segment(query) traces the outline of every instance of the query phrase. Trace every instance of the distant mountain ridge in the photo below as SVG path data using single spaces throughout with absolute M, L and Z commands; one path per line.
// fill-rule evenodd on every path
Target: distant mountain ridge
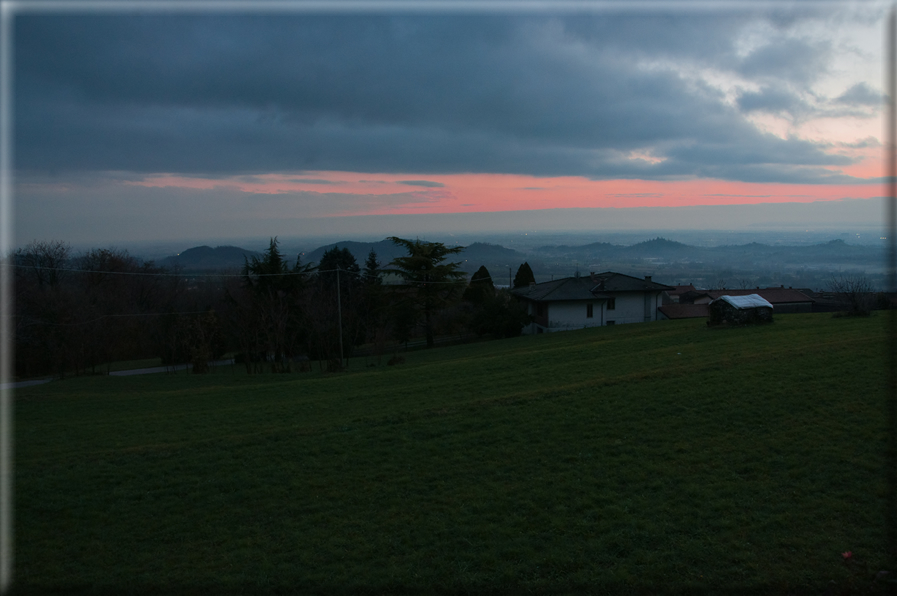
M 484 265 L 496 279 L 502 278 L 508 268 L 511 275 L 526 260 L 534 269 L 557 275 L 570 274 L 581 265 L 625 272 L 649 264 L 671 263 L 690 264 L 704 263 L 719 266 L 756 267 L 760 266 L 818 264 L 855 267 L 883 263 L 882 248 L 871 245 L 851 245 L 840 239 L 814 245 L 785 246 L 756 243 L 710 247 L 699 247 L 659 237 L 629 246 L 598 242 L 577 246 L 545 246 L 526 252 L 484 242 L 474 242 L 448 260 L 461 263 L 461 271 L 472 273 Z M 189 271 L 206 271 L 241 268 L 247 258 L 261 257 L 262 253 L 233 246 L 198 246 L 161 260 L 159 265 Z M 381 266 L 386 267 L 394 258 L 407 255 L 404 248 L 385 238 L 376 242 L 343 241 L 325 245 L 299 255 L 303 264 L 317 264 L 325 252 L 335 247 L 348 249 L 362 267 L 371 249 L 376 253 Z M 294 263 L 295 255 L 285 254 L 289 264 Z
M 164 258 L 158 264 L 168 268 L 178 268 L 185 271 L 201 271 L 230 269 L 243 267 L 245 260 L 254 257 L 261 257 L 262 253 L 233 246 L 220 246 L 213 248 L 205 245 L 188 249 L 176 255 Z

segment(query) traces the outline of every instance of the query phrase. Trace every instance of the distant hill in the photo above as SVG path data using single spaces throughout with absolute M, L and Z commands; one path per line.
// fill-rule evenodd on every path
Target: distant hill
M 318 264 L 325 253 L 335 247 L 348 250 L 355 258 L 360 268 L 363 266 L 372 248 L 383 267 L 394 258 L 405 255 L 406 251 L 387 239 L 376 242 L 343 241 L 322 246 L 301 255 L 303 264 Z
M 502 284 L 506 277 L 508 267 L 514 274 L 521 264 L 528 260 L 532 263 L 533 259 L 521 252 L 498 245 L 478 242 L 470 245 L 459 255 L 463 258 L 461 269 L 468 273 L 473 273 L 481 266 L 485 266 L 493 277 L 494 283 Z
M 602 242 L 576 246 L 543 246 L 534 251 L 536 255 L 548 258 L 574 260 L 585 262 L 596 259 L 613 266 L 626 268 L 626 264 L 643 259 L 659 259 L 666 262 L 698 262 L 719 263 L 724 261 L 732 265 L 758 266 L 770 263 L 876 263 L 881 261 L 883 255 L 880 247 L 872 245 L 850 245 L 839 239 L 820 244 L 803 246 L 774 246 L 755 242 L 742 245 L 729 245 L 710 248 L 694 246 L 662 238 L 656 238 L 629 246 L 617 245 Z
M 621 249 L 619 253 L 629 256 L 648 257 L 668 257 L 672 255 L 678 256 L 687 253 L 703 252 L 704 249 L 659 237 L 654 239 L 635 244 Z
M 470 275 L 484 265 L 497 280 L 504 280 L 509 270 L 512 276 L 524 261 L 529 262 L 539 280 L 543 280 L 552 275 L 572 275 L 575 269 L 606 270 L 640 274 L 654 271 L 638 269 L 663 264 L 690 267 L 703 263 L 717 267 L 736 267 L 749 270 L 777 267 L 814 266 L 834 270 L 841 266 L 874 268 L 883 264 L 883 254 L 880 247 L 872 245 L 855 245 L 839 240 L 813 245 L 786 246 L 755 243 L 719 246 L 711 248 L 694 246 L 659 237 L 629 246 L 598 242 L 576 246 L 543 246 L 526 253 L 488 242 L 474 242 L 450 260 L 461 263 L 461 270 Z M 172 268 L 176 266 L 185 271 L 210 271 L 243 267 L 245 258 L 262 257 L 261 253 L 233 246 L 198 246 L 161 260 L 160 265 Z M 385 239 L 374 242 L 343 241 L 322 246 L 300 255 L 304 264 L 317 264 L 326 251 L 336 246 L 348 249 L 362 267 L 371 249 L 375 251 L 382 266 L 386 266 L 396 257 L 405 256 L 406 250 Z M 284 254 L 292 266 L 296 254 Z
M 164 258 L 157 264 L 169 268 L 179 268 L 184 271 L 200 271 L 229 269 L 243 267 L 246 258 L 261 257 L 262 253 L 233 246 L 219 246 L 214 248 L 207 246 L 200 246 L 188 249 L 176 255 Z

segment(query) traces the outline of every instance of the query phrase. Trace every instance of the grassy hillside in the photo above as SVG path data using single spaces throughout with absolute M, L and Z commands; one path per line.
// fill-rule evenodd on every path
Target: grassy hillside
M 821 315 L 789 315 L 763 328 L 709 330 L 702 321 L 675 321 L 603 328 L 409 353 L 406 364 L 331 375 L 246 376 L 238 371 L 216 375 L 79 378 L 21 390 L 16 396 L 16 574 L 19 593 L 81 588 L 87 593 L 256 593 L 260 592 L 533 593 L 747 589 L 773 593 L 864 591 L 883 567 L 884 315 L 858 321 Z M 850 565 L 840 554 L 854 552 Z

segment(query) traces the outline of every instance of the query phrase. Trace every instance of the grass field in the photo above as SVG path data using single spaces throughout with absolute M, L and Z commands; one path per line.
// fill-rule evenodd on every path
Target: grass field
M 772 593 L 850 593 L 866 591 L 884 565 L 885 316 L 839 320 L 828 315 L 786 315 L 766 327 L 710 330 L 699 320 L 610 327 L 408 353 L 405 365 L 350 369 L 349 373 L 246 376 L 242 373 L 77 378 L 19 390 L 15 401 L 16 593 L 412 593 L 719 592 L 721 588 Z

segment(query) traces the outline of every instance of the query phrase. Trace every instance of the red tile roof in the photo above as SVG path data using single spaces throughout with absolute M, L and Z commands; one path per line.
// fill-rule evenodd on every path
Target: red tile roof
M 667 294 L 671 296 L 677 296 L 690 291 L 696 291 L 696 288 L 691 284 L 687 285 L 679 285 L 673 286 L 674 290 L 667 291 Z

